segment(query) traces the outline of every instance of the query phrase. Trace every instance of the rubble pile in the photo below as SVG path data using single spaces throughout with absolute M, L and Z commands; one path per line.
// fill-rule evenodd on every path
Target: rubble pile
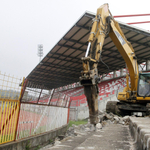
M 129 123 L 129 116 L 122 117 L 112 114 L 114 113 L 108 113 L 110 114 L 106 113 L 102 113 L 104 114 L 99 115 L 100 123 L 101 123 L 103 127 L 107 124 L 117 124 L 128 125 Z
M 111 124 L 115 124 L 128 125 L 129 123 L 129 116 L 122 117 L 120 116 L 115 115 L 112 113 L 102 113 L 98 116 L 99 118 L 99 122 L 100 123 L 96 124 L 96 129 L 93 124 L 90 124 L 90 120 L 88 118 L 88 123 L 83 125 L 77 125 L 79 126 L 73 125 L 67 130 L 65 137 L 70 136 L 77 136 L 77 135 L 82 133 L 83 132 L 88 132 L 96 130 L 100 130 L 101 129 L 107 125 Z

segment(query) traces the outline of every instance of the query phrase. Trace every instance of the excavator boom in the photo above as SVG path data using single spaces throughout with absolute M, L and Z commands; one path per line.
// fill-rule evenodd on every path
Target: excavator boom
M 105 4 L 100 7 L 97 10 L 96 16 L 93 20 L 93 24 L 91 30 L 88 40 L 88 45 L 87 50 L 85 54 L 85 57 L 81 58 L 83 65 L 83 70 L 81 73 L 80 82 L 84 87 L 84 91 L 87 98 L 89 109 L 90 120 L 92 124 L 94 124 L 98 123 L 98 94 L 99 96 L 98 85 L 101 80 L 100 76 L 98 73 L 98 63 L 100 60 L 101 55 L 104 42 L 106 36 L 109 35 L 126 63 L 127 67 L 129 71 L 129 77 L 127 74 L 127 86 L 124 90 L 124 91 L 119 93 L 118 95 L 118 99 L 124 101 L 128 102 L 128 101 L 136 103 L 139 73 L 138 68 L 137 59 L 135 55 L 134 50 L 131 45 L 127 40 L 124 35 L 117 21 L 115 21 L 109 10 L 108 5 L 109 4 Z M 131 88 L 129 85 L 129 81 L 128 78 L 130 77 Z

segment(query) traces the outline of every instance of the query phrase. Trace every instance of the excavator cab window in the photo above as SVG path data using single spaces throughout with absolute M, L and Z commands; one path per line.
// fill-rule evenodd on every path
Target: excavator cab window
M 138 96 L 145 97 L 150 97 L 150 73 L 140 73 L 139 76 L 138 91 Z

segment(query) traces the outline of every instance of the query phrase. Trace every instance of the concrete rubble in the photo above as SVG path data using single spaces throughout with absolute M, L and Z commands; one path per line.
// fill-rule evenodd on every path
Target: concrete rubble
M 110 124 L 116 124 L 129 125 L 129 120 L 130 122 L 129 116 L 121 117 L 118 116 L 111 113 L 107 114 L 108 113 L 104 113 L 100 115 L 99 116 L 99 120 L 100 120 L 98 124 L 96 125 L 96 129 L 101 129 L 107 125 Z M 70 136 L 76 136 L 78 135 L 80 131 L 84 131 L 86 132 L 95 130 L 94 125 L 90 124 L 90 122 L 88 119 L 88 123 L 84 125 L 77 125 L 79 126 L 73 125 L 68 129 L 66 134 L 65 137 Z
M 69 128 L 64 136 L 60 137 L 57 137 L 49 146 L 49 147 L 56 146 L 60 144 L 61 146 L 61 142 L 68 140 L 72 137 L 81 136 L 85 134 L 87 134 L 93 131 L 101 131 L 104 127 L 112 124 L 129 125 L 129 120 L 130 122 L 129 116 L 121 117 L 118 116 L 113 114 L 114 113 L 100 113 L 99 116 L 99 122 L 96 126 L 95 128 L 93 124 L 90 124 L 90 120 L 88 118 L 88 123 L 83 125 L 72 125 L 72 127 L 69 127 Z M 40 150 L 45 149 L 46 149 L 46 147 L 45 147 Z

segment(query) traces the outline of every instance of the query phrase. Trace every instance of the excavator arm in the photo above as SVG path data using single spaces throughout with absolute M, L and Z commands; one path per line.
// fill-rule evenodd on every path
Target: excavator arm
M 93 23 L 88 41 L 88 46 L 86 52 L 85 57 L 81 58 L 83 65 L 83 70 L 81 73 L 80 82 L 84 87 L 84 91 L 87 98 L 89 109 L 90 123 L 94 124 L 98 123 L 98 97 L 99 93 L 98 88 L 98 83 L 100 83 L 100 76 L 98 73 L 98 63 L 99 63 L 102 50 L 104 42 L 106 36 L 109 35 L 112 40 L 116 46 L 118 50 L 124 59 L 126 63 L 129 70 L 129 73 L 131 81 L 131 88 L 129 87 L 129 83 L 124 93 L 123 91 L 118 97 L 125 100 L 130 99 L 136 97 L 137 86 L 138 78 L 138 67 L 136 57 L 133 49 L 131 45 L 126 39 L 118 23 L 114 19 L 109 10 L 108 5 L 109 4 L 105 4 L 103 5 L 97 9 L 97 13 L 95 18 L 93 19 Z

